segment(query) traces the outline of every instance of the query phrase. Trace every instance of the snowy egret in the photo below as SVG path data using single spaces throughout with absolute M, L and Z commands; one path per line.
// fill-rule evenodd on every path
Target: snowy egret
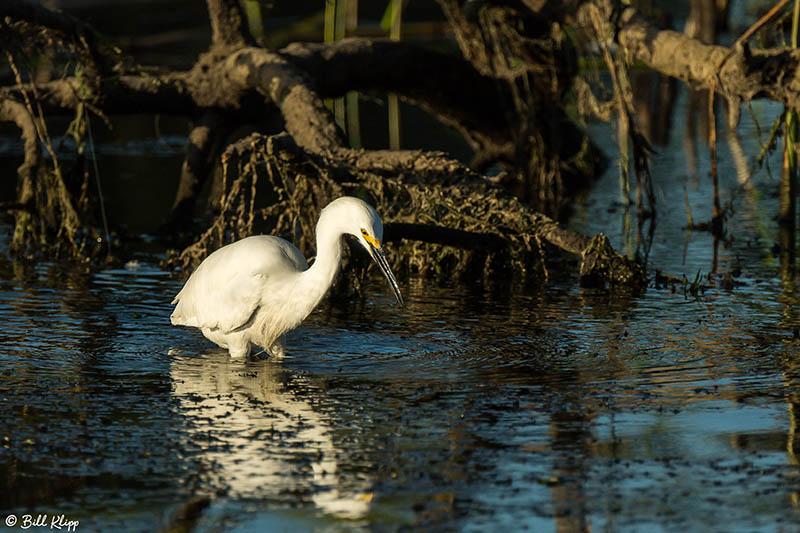
M 283 335 L 298 326 L 320 302 L 330 287 L 341 260 L 341 240 L 344 234 L 353 234 L 372 257 L 388 280 L 400 305 L 404 303 L 396 281 L 389 267 L 382 247 L 383 225 L 375 209 L 357 198 L 343 197 L 333 201 L 321 211 L 316 228 L 317 256 L 310 268 L 299 249 L 285 240 L 275 236 L 251 236 L 225 246 L 210 254 L 198 267 L 172 302 L 176 306 L 171 316 L 172 325 L 199 327 L 204 336 L 221 347 L 227 348 L 232 357 L 247 357 L 253 344 L 261 347 L 272 356 L 283 355 Z

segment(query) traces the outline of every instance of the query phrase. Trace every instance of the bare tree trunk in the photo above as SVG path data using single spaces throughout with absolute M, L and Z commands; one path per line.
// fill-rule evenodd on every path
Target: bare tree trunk
M 162 227 L 162 232 L 171 233 L 189 226 L 194 213 L 197 197 L 216 165 L 217 159 L 223 146 L 223 142 L 227 132 L 224 117 L 221 113 L 211 110 L 201 116 L 190 133 L 185 156 L 181 169 L 180 179 L 171 211 Z

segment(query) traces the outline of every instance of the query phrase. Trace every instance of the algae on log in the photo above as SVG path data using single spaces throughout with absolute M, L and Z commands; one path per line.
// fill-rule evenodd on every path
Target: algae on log
M 540 279 L 546 276 L 541 250 L 544 242 L 580 257 L 583 261 L 580 273 L 582 286 L 628 286 L 637 290 L 645 288 L 646 279 L 641 266 L 618 254 L 601 234 L 592 238 L 566 229 L 550 218 L 527 207 L 506 191 L 458 162 L 440 153 L 413 151 L 358 151 L 343 148 L 326 154 L 309 154 L 287 134 L 268 136 L 253 134 L 228 147 L 223 157 L 224 173 L 219 212 L 208 230 L 192 245 L 167 260 L 166 266 L 189 270 L 216 248 L 236 239 L 261 231 L 284 235 L 308 255 L 314 250 L 314 230 L 319 211 L 332 199 L 345 194 L 362 197 L 376 207 L 385 222 L 385 241 L 395 243 L 389 250 L 390 260 L 397 271 L 427 275 L 443 274 L 457 278 L 483 277 L 500 273 L 523 280 Z M 266 208 L 256 209 L 256 196 L 275 193 L 276 199 Z

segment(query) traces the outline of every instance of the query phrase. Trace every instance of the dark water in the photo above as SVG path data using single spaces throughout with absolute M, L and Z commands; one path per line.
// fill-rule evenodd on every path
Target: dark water
M 725 239 L 716 243 L 709 233 L 686 230 L 685 193 L 696 221 L 710 220 L 711 189 L 707 146 L 691 137 L 687 125 L 687 93 L 678 92 L 672 131 L 652 159 L 659 206 L 652 241 L 638 231 L 635 213 L 618 205 L 617 170 L 612 167 L 577 209 L 569 225 L 586 233 L 605 232 L 620 251 L 646 253 L 649 266 L 693 281 L 699 271 L 703 289 L 693 294 L 681 287 L 652 288 L 637 298 L 579 289 L 573 274 L 553 271 L 553 281 L 538 289 L 446 286 L 411 278 L 401 285 L 409 307 L 398 309 L 381 278 L 374 276 L 361 297 L 326 303 L 290 336 L 284 361 L 236 362 L 193 331 L 169 326 L 170 300 L 180 287 L 146 257 L 124 269 L 89 274 L 60 265 L 21 266 L 0 258 L 0 517 L 20 520 L 10 531 L 19 531 L 24 515 L 61 515 L 79 522 L 78 531 L 160 531 L 177 525 L 176 516 L 188 502 L 207 502 L 196 523 L 196 531 L 440 531 L 800 531 L 800 323 L 795 263 L 781 264 L 777 250 L 777 159 L 743 180 L 780 109 L 764 102 L 752 105 L 762 133 L 744 111 L 738 139 L 729 139 L 720 124 L 720 178 L 724 200 L 733 206 Z M 143 229 L 158 217 L 129 210 L 132 183 L 145 192 L 175 175 L 183 139 L 156 140 L 147 132 L 143 141 L 127 145 L 100 143 L 98 153 L 112 221 Z M 610 129 L 595 127 L 597 142 L 611 142 Z M 725 273 L 736 278 L 732 288 L 721 281 Z
M 282 361 L 236 362 L 192 331 L 169 327 L 169 301 L 180 285 L 148 265 L 90 275 L 65 271 L 61 264 L 26 269 L 6 265 L 0 282 L 3 350 L 0 377 L 0 473 L 6 488 L 0 496 L 2 515 L 61 514 L 80 522 L 79 530 L 155 531 L 167 527 L 182 504 L 200 495 L 211 501 L 196 524 L 199 531 L 304 530 L 393 530 L 422 527 L 464 530 L 639 530 L 798 531 L 800 472 L 796 454 L 800 370 L 794 296 L 777 280 L 753 280 L 733 291 L 711 288 L 699 299 L 656 289 L 632 300 L 558 284 L 528 294 L 440 287 L 412 279 L 403 286 L 409 308 L 398 310 L 378 277 L 371 281 L 363 298 L 323 306 L 289 338 L 290 357 Z

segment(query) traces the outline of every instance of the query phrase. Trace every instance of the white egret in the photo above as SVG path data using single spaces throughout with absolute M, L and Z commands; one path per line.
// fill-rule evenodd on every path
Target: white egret
M 200 328 L 204 336 L 221 347 L 227 348 L 232 357 L 248 357 L 252 345 L 260 346 L 272 356 L 283 355 L 283 335 L 298 326 L 320 302 L 330 287 L 341 260 L 341 240 L 344 234 L 354 235 L 376 262 L 388 280 L 400 305 L 404 303 L 396 280 L 389 267 L 382 247 L 383 225 L 375 209 L 357 198 L 343 197 L 333 201 L 321 211 L 316 227 L 317 256 L 310 268 L 299 249 L 285 240 L 275 236 L 251 236 L 225 246 L 210 254 L 198 267 L 172 302 L 176 306 L 171 316 L 172 324 Z

